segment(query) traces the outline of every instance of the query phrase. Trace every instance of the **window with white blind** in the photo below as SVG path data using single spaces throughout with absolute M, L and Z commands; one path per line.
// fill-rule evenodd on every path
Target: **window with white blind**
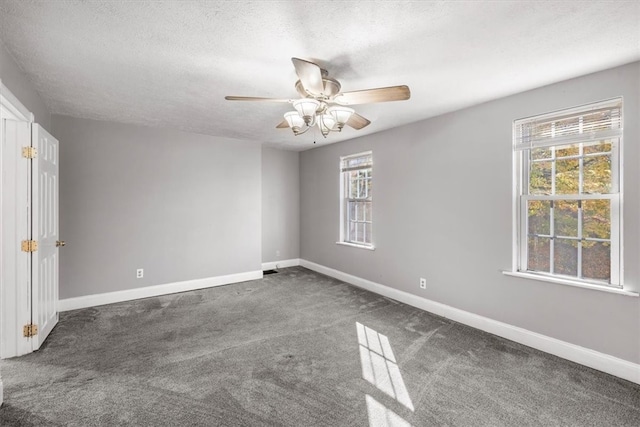
M 372 152 L 366 152 L 340 158 L 341 184 L 341 197 L 342 201 L 341 208 L 340 242 L 368 248 L 373 248 L 372 239 Z
M 622 98 L 611 100 L 515 121 L 513 126 L 515 174 L 515 225 L 514 261 L 516 271 L 611 287 L 621 287 L 621 196 L 620 159 L 623 129 L 622 122 Z

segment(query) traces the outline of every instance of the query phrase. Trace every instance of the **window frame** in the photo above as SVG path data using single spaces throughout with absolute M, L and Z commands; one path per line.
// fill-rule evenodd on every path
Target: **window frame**
M 513 147 L 513 249 L 512 270 L 509 274 L 546 281 L 585 287 L 602 290 L 623 291 L 623 223 L 622 219 L 623 193 L 622 153 L 623 143 L 623 97 L 616 98 L 520 119 L 514 120 L 512 129 Z M 554 233 L 553 202 L 559 200 L 574 200 L 578 201 L 593 200 L 610 200 L 610 231 L 609 235 L 610 249 L 610 277 L 608 281 L 579 277 L 581 272 L 581 242 L 578 246 L 576 255 L 577 269 L 576 276 L 553 273 L 553 247 L 555 243 L 550 243 L 550 272 L 528 270 L 529 230 L 528 202 L 532 200 L 550 201 L 550 240 L 570 238 L 567 240 L 588 241 L 598 241 L 598 238 L 585 238 L 582 233 L 582 205 L 577 214 L 577 236 L 559 236 Z M 588 141 L 581 132 L 576 136 L 558 137 L 556 145 L 546 142 L 536 146 L 532 143 L 530 148 L 523 148 L 518 137 L 519 127 L 528 122 L 547 120 L 560 120 L 565 116 L 587 113 L 603 106 L 613 106 L 618 103 L 620 108 L 619 129 L 616 135 L 606 136 L 606 132 Z M 581 193 L 583 184 L 585 155 L 583 149 L 585 144 L 589 142 L 602 141 L 607 139 L 611 141 L 610 161 L 611 165 L 611 193 Z M 574 145 L 579 145 L 579 154 L 567 158 L 577 158 L 579 163 L 578 188 L 576 193 L 556 194 L 555 179 L 554 173 L 557 160 L 556 151 Z M 536 148 L 546 148 L 551 150 L 552 178 L 551 194 L 529 194 L 530 180 L 530 152 Z
M 375 249 L 373 235 L 373 198 L 371 192 L 367 190 L 367 198 L 350 198 L 348 189 L 352 181 L 349 173 L 355 169 L 343 170 L 343 165 L 345 161 L 363 157 L 370 157 L 371 161 L 369 166 L 356 169 L 354 170 L 367 170 L 369 174 L 369 178 L 373 183 L 373 151 L 367 151 L 348 155 L 340 157 L 339 170 L 340 177 L 339 181 L 340 189 L 340 215 L 339 238 L 337 244 L 359 248 L 373 250 Z M 370 217 L 362 221 L 351 221 L 349 214 L 349 202 L 357 202 L 360 201 L 366 201 L 370 203 Z M 349 240 L 349 226 L 350 222 L 365 223 L 370 230 L 370 243 L 365 242 Z

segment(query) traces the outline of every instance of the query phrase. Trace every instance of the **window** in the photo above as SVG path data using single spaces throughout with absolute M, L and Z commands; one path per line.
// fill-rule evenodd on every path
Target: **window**
M 341 158 L 340 164 L 341 176 L 341 242 L 366 247 L 372 248 L 372 152 L 367 152 Z
M 515 206 L 517 228 L 514 260 L 519 271 L 608 286 L 621 287 L 620 273 L 621 268 L 620 150 L 622 142 L 622 98 L 520 120 L 514 122 L 514 141 L 516 189 Z

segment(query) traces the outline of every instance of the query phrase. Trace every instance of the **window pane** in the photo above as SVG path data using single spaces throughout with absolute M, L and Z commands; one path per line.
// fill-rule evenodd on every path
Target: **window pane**
M 364 220 L 369 221 L 373 220 L 372 219 L 371 208 L 371 202 L 364 202 Z
M 364 238 L 365 232 L 364 228 L 365 224 L 363 223 L 357 223 L 357 232 L 356 241 L 360 242 L 364 242 Z
M 574 201 L 560 200 L 554 202 L 554 235 L 557 236 L 578 237 L 578 209 L 579 201 Z
M 540 159 L 549 159 L 552 157 L 551 154 L 551 149 L 549 148 L 536 148 L 531 150 L 531 159 L 535 160 Z
M 358 202 L 357 215 L 357 220 L 360 221 L 365 221 L 365 207 L 367 203 L 368 202 Z
M 561 147 L 556 150 L 556 158 L 560 157 L 575 156 L 579 155 L 579 144 L 573 144 L 575 145 L 570 145 Z
M 570 159 L 568 160 L 556 160 L 556 194 L 578 194 L 579 178 L 579 159 Z
M 534 200 L 532 201 L 528 201 L 528 234 L 546 235 L 550 235 L 550 213 L 551 201 L 542 201 Z
M 349 230 L 348 241 L 355 241 L 356 239 L 356 223 L 354 222 L 349 222 Z
M 583 210 L 583 236 L 587 238 L 591 238 L 610 239 L 611 225 L 610 204 L 611 204 L 609 200 L 586 200 L 582 202 Z
M 356 203 L 358 202 L 349 201 L 348 204 L 348 220 L 351 221 L 356 219 Z
M 549 272 L 550 270 L 550 238 L 529 237 L 528 242 L 528 270 L 534 271 Z
M 582 274 L 584 278 L 600 280 L 610 281 L 610 268 L 611 258 L 610 244 L 601 242 L 584 241 L 582 243 L 583 247 L 582 252 Z
M 366 198 L 366 179 L 363 178 L 358 180 L 358 198 Z
M 357 195 L 357 182 L 356 178 L 357 174 L 356 172 L 349 172 L 349 193 L 348 197 L 351 198 L 355 198 Z
M 575 240 L 561 239 L 555 239 L 554 244 L 554 273 L 572 276 L 577 276 L 578 252 L 578 247 L 579 241 Z
M 530 169 L 530 177 L 529 194 L 536 195 L 551 194 L 552 181 L 551 174 L 552 171 L 551 162 L 532 162 Z
M 593 194 L 595 193 L 604 194 L 611 192 L 611 160 L 610 155 L 602 155 L 604 156 L 586 157 L 584 160 L 584 176 L 583 191 L 584 193 Z
M 610 152 L 612 147 L 611 141 L 601 141 L 591 144 L 584 144 L 583 154 L 588 154 L 606 152 Z
M 365 234 L 364 239 L 365 243 L 371 244 L 371 225 L 369 224 L 365 224 Z

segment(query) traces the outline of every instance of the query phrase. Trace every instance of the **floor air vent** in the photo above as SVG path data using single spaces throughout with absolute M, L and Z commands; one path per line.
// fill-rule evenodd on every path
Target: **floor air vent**
M 278 273 L 276 270 L 272 269 L 271 270 L 267 270 L 263 271 L 263 275 L 275 274 Z

